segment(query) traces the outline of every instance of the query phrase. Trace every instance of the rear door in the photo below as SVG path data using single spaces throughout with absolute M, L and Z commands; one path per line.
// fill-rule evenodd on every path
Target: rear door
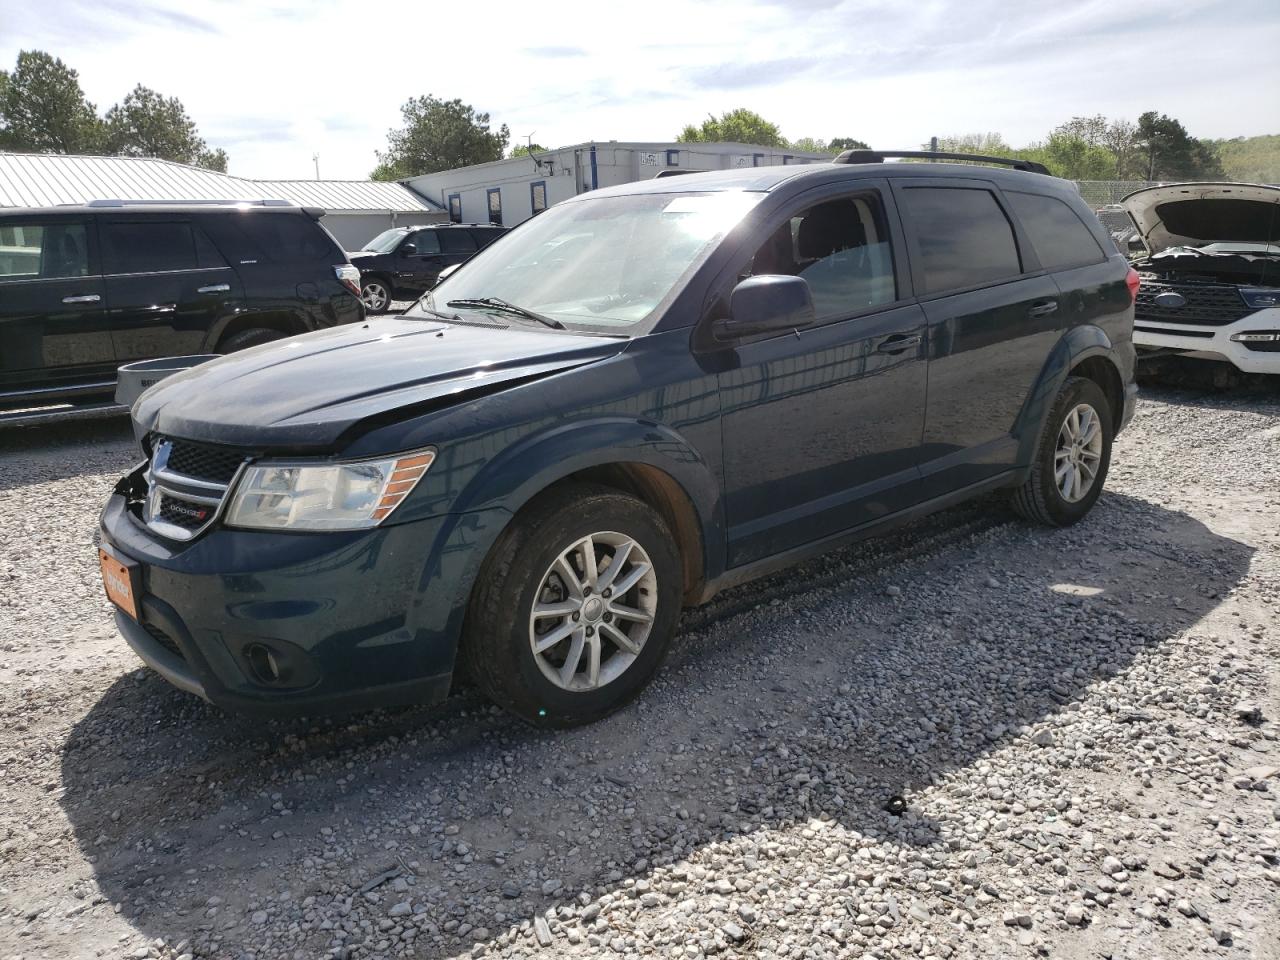
M 152 357 L 188 355 L 204 352 L 207 338 L 221 316 L 236 310 L 243 298 L 240 281 L 207 236 L 190 217 L 123 215 L 103 217 L 99 225 L 106 290 L 106 305 L 117 357 L 120 363 Z
M 1041 269 L 1035 253 L 1019 234 L 997 185 L 980 179 L 896 179 L 893 184 L 911 251 L 913 281 L 928 323 L 928 394 L 921 459 L 924 495 L 930 499 L 983 481 L 1015 467 L 1018 447 L 1014 433 L 1024 404 L 1064 325 L 1059 290 L 1052 277 Z
M 103 280 L 99 274 L 91 219 L 50 216 L 0 219 L 0 395 L 68 384 L 101 382 L 107 390 L 115 380 L 113 344 L 105 318 Z

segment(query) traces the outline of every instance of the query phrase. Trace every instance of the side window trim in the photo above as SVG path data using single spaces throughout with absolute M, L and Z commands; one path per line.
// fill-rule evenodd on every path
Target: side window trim
M 1020 272 L 1002 278 L 985 281 L 965 287 L 929 292 L 927 288 L 923 271 L 923 257 L 915 224 L 904 216 L 900 219 L 905 237 L 912 283 L 920 302 L 926 302 L 963 293 L 999 286 L 1027 278 L 1045 275 L 1046 271 L 1041 266 L 1033 248 L 1011 209 L 1011 205 L 995 182 L 974 178 L 894 177 L 889 182 L 899 209 L 905 209 L 904 192 L 909 189 L 926 187 L 985 190 L 993 195 L 997 204 L 1009 223 L 1020 263 Z
M 896 202 L 887 180 L 875 178 L 852 178 L 812 188 L 787 200 L 774 211 L 761 220 L 739 244 L 726 264 L 708 286 L 699 322 L 695 327 L 695 343 L 709 344 L 708 326 L 716 317 L 716 303 L 726 301 L 742 272 L 750 263 L 763 240 L 802 210 L 827 201 L 874 194 L 880 202 L 890 237 L 890 247 L 893 260 L 896 297 L 892 302 L 872 305 L 864 310 L 819 320 L 815 328 L 858 319 L 899 308 L 912 302 L 915 298 L 907 268 L 907 250 Z M 753 339 L 743 339 L 740 343 L 750 343 Z

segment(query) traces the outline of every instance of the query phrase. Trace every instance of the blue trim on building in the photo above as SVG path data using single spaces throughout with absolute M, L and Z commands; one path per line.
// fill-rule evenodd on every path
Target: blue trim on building
M 591 183 L 591 189 L 594 190 L 598 188 L 597 148 L 593 144 L 590 148 L 590 161 Z
M 547 201 L 546 180 L 539 180 L 530 182 L 531 216 L 536 215 L 546 209 L 548 205 Z M 536 189 L 542 187 L 542 201 L 543 205 L 541 209 L 538 208 L 536 202 Z
M 457 223 L 462 222 L 462 205 L 460 193 L 448 194 L 446 205 L 449 212 L 450 220 Z M 458 203 L 456 217 L 454 213 L 453 202 L 456 199 Z

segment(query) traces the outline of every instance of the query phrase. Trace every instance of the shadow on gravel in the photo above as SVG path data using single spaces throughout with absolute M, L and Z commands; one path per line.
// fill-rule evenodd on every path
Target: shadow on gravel
M 142 458 L 134 442 L 129 419 L 124 414 L 84 420 L 72 420 L 31 427 L 0 426 L 0 491 L 48 479 L 58 479 L 118 469 L 123 473 L 127 465 Z
M 341 923 L 341 897 L 356 896 L 350 916 L 372 919 L 366 945 L 351 956 L 371 956 L 389 906 L 408 897 L 423 905 L 416 956 L 466 950 L 476 935 L 460 919 L 493 935 L 583 891 L 594 896 L 716 842 L 825 817 L 852 831 L 947 855 L 939 825 L 911 806 L 902 817 L 885 811 L 886 802 L 974 764 L 1025 735 L 1025 727 L 1068 709 L 1094 685 L 1199 621 L 1247 574 L 1252 550 L 1190 518 L 1137 499 L 1109 493 L 1085 523 L 1059 532 L 1024 527 L 987 499 L 730 593 L 685 617 L 674 654 L 655 685 L 636 705 L 591 728 L 557 734 L 533 731 L 496 713 L 465 691 L 440 707 L 327 721 L 265 724 L 225 716 L 140 670 L 118 680 L 76 725 L 64 749 L 61 801 L 103 892 L 146 937 L 192 938 L 210 955 L 234 957 L 242 950 L 324 956 L 334 933 L 314 928 L 322 915 Z M 972 801 L 975 814 L 1014 801 L 997 789 Z M 302 927 L 265 948 L 264 931 L 295 921 Z M 414 881 L 407 894 L 375 881 L 398 876 Z M 1095 764 L 1087 743 L 1076 747 L 1080 766 Z M 265 928 L 250 923 L 254 909 L 270 913 Z M 314 895 L 312 921 L 296 904 Z M 225 901 L 213 917 L 206 912 L 211 895 Z

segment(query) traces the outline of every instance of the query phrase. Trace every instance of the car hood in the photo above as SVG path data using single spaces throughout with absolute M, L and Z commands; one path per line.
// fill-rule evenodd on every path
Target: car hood
M 1192 246 L 1214 242 L 1280 243 L 1280 187 L 1234 183 L 1187 183 L 1146 188 L 1126 196 L 1122 203 L 1150 252 L 1155 253 L 1175 246 Z
M 350 261 L 355 264 L 362 260 L 365 260 L 382 255 L 375 251 L 360 250 L 362 251 L 348 251 L 347 256 Z
M 360 432 L 366 421 L 385 422 L 385 415 L 412 416 L 616 355 L 625 348 L 626 340 L 557 332 L 461 325 L 425 319 L 393 317 L 337 327 L 270 343 L 205 363 L 161 381 L 138 398 L 132 412 L 139 437 L 152 431 L 171 436 L 271 450 L 332 450 Z

